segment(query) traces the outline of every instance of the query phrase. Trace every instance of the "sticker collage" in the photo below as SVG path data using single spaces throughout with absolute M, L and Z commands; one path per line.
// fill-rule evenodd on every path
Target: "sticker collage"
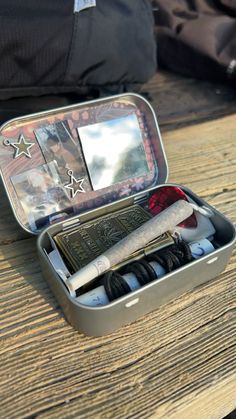
M 154 167 L 154 159 L 152 155 L 147 158 L 148 149 L 144 141 L 140 123 L 135 113 L 130 111 L 124 116 L 102 122 L 88 121 L 87 125 L 78 126 L 72 133 L 68 120 L 60 120 L 53 123 L 33 128 L 34 142 L 21 133 L 17 139 L 11 140 L 5 137 L 4 146 L 11 150 L 14 161 L 19 161 L 19 165 L 10 164 L 10 174 L 9 178 L 14 191 L 16 204 L 24 215 L 24 220 L 23 224 L 28 225 L 31 232 L 39 233 L 44 227 L 64 218 L 102 205 L 137 192 L 148 184 L 152 183 L 158 171 Z M 28 160 L 32 160 L 31 164 L 27 166 Z M 39 158 L 35 157 L 36 153 L 36 147 Z

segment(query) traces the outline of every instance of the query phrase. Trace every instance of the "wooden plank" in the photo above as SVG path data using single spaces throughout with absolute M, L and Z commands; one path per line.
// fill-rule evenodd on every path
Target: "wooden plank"
M 191 418 L 198 419 L 206 418 L 210 419 L 216 417 L 215 413 L 217 410 L 217 418 L 221 418 L 225 417 L 226 412 L 231 413 L 235 409 L 236 403 L 235 404 L 236 394 L 235 387 L 236 377 L 234 376 L 215 384 L 214 380 L 213 380 L 210 387 L 208 387 L 206 391 L 202 391 L 200 394 L 196 392 L 192 398 L 187 399 L 186 397 L 181 400 L 182 401 L 175 406 L 171 402 L 168 410 L 166 405 L 162 412 L 164 418 L 167 411 L 168 418 L 173 419 L 177 417 L 184 419 L 189 419 L 189 412 L 191 412 Z M 227 415 L 226 419 L 235 419 L 235 413 L 232 417 Z M 227 392 L 221 390 L 227 387 Z M 213 405 L 215 409 L 211 409 Z
M 159 69 L 155 76 L 142 88 L 142 92 L 147 92 L 151 95 L 153 107 L 158 113 L 159 117 L 159 121 L 162 126 L 163 130 L 169 130 L 181 126 L 228 115 L 236 112 L 236 89 L 231 85 L 203 81 L 185 77 Z M 74 94 L 69 95 L 52 95 L 39 97 L 15 98 L 0 103 L 0 124 L 8 120 L 19 116 L 65 106 L 79 102 L 83 99 Z
M 115 411 L 117 417 L 123 417 L 128 414 L 134 417 L 148 417 L 154 412 L 161 418 L 172 412 L 172 405 L 175 412 L 183 409 L 182 398 L 187 399 L 188 406 L 204 393 L 223 380 L 230 383 L 236 367 L 235 348 L 235 288 L 231 286 L 234 278 L 235 258 L 228 268 L 227 273 L 213 281 L 129 326 L 105 338 L 87 338 L 73 331 L 66 323 L 49 299 L 38 274 L 28 283 L 27 267 L 22 273 L 27 283 L 22 284 L 22 278 L 16 278 L 12 283 L 10 292 L 5 296 L 8 303 L 1 320 L 3 339 L 1 347 L 2 369 L 1 379 L 4 390 L 2 394 L 2 409 L 5 413 L 5 417 L 23 417 L 40 413 L 41 417 L 93 417 L 103 412 L 109 417 Z M 43 293 L 36 295 L 42 285 Z M 228 390 L 225 386 L 224 390 L 228 395 Z M 22 303 L 24 298 L 28 304 Z
M 152 104 L 158 115 L 158 119 L 163 131 L 165 131 L 179 127 L 198 123 L 202 121 L 215 119 L 236 112 L 236 89 L 231 85 L 215 83 L 188 78 L 172 73 L 161 70 L 151 79 L 149 83 L 143 86 L 143 91 L 149 92 L 152 98 Z
M 201 196 L 210 198 L 213 203 L 219 201 L 223 203 L 227 200 L 234 201 L 236 192 L 235 188 L 236 182 L 236 173 L 234 165 L 236 161 L 236 149 L 235 138 L 236 114 L 222 119 L 189 127 L 164 134 L 163 139 L 167 156 L 167 160 L 171 162 L 170 171 L 170 181 L 180 183 L 189 186 Z
M 0 244 L 7 244 L 28 237 L 28 233 L 24 232 L 17 222 L 10 207 L 9 202 L 1 180 L 0 181 L 0 204 L 1 202 L 0 211 Z
M 235 407 L 236 395 L 236 291 L 235 287 L 236 255 L 235 250 L 225 272 L 213 280 L 129 325 L 107 336 L 98 338 L 86 337 L 72 329 L 65 320 L 61 310 L 42 276 L 36 253 L 36 239 L 23 237 L 7 212 L 6 201 L 1 209 L 0 226 L 1 233 L 0 254 L 0 310 L 1 332 L 0 358 L 1 364 L 0 415 L 5 418 L 37 417 L 41 418 L 102 417 L 126 417 L 145 418 L 153 415 L 158 418 L 173 417 L 219 418 L 229 413 Z M 170 165 L 170 181 L 186 184 L 226 214 L 235 222 L 236 176 L 234 165 L 236 158 L 235 133 L 235 115 L 219 120 L 165 133 L 163 137 Z M 11 241 L 7 241 L 10 228 Z

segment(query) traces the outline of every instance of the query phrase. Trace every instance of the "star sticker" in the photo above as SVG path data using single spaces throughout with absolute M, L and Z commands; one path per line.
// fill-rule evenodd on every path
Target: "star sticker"
M 68 174 L 70 177 L 70 183 L 66 185 L 65 184 L 65 188 L 67 188 L 71 190 L 72 199 L 73 198 L 74 198 L 78 192 L 81 193 L 85 193 L 85 191 L 82 185 L 83 185 L 84 179 L 79 179 L 77 180 L 73 175 L 73 171 L 69 169 Z
M 15 158 L 20 157 L 18 156 L 24 155 L 29 158 L 31 158 L 32 157 L 29 150 L 34 144 L 35 143 L 30 143 L 26 141 L 23 135 L 24 134 L 21 134 L 18 140 L 18 142 L 12 143 L 9 144 L 14 147 L 16 149 L 14 157 Z

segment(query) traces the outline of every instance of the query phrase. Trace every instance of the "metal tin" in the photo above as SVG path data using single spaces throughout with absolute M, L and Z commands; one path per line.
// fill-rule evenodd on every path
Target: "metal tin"
M 40 260 L 43 272 L 63 310 L 68 321 L 78 330 L 87 335 L 98 336 L 107 334 L 122 326 L 127 324 L 165 304 L 197 286 L 206 282 L 218 275 L 226 266 L 232 252 L 236 238 L 235 229 L 231 222 L 188 189 L 183 187 L 181 188 L 199 204 L 204 205 L 212 210 L 214 214 L 212 221 L 216 229 L 221 242 L 221 247 L 210 254 L 164 276 L 163 278 L 155 280 L 133 292 L 114 301 L 105 306 L 97 307 L 91 307 L 83 305 L 70 296 L 69 292 L 48 261 L 42 249 L 48 246 L 48 237 L 47 232 L 59 232 L 63 227 L 63 223 L 50 227 L 39 236 L 38 243 L 38 248 Z
M 233 249 L 236 240 L 235 229 L 232 223 L 223 215 L 185 187 L 181 187 L 197 204 L 207 206 L 213 213 L 212 222 L 216 230 L 217 239 L 221 246 L 212 253 L 186 265 L 159 279 L 155 280 L 140 288 L 104 306 L 98 307 L 85 306 L 72 297 L 64 283 L 54 269 L 44 251 L 50 246 L 49 236 L 98 217 L 134 204 L 145 202 L 148 198 L 150 193 L 166 183 L 168 176 L 168 167 L 159 129 L 155 114 L 149 103 L 141 96 L 133 94 L 119 95 L 99 100 L 36 114 L 12 120 L 2 126 L 0 139 L 4 141 L 6 132 L 14 132 L 14 128 L 19 135 L 19 128 L 29 129 L 29 134 L 38 122 L 42 125 L 47 121 L 64 120 L 66 115 L 88 112 L 95 107 L 98 112 L 99 121 L 105 121 L 111 117 L 108 111 L 110 105 L 116 103 L 127 103 L 143 115 L 149 129 L 148 134 L 153 154 L 158 164 L 158 175 L 155 179 L 155 185 L 152 181 L 147 187 L 123 197 L 119 196 L 110 202 L 106 202 L 99 206 L 80 211 L 56 223 L 44 228 L 38 238 L 37 245 L 43 273 L 61 306 L 68 321 L 78 330 L 88 335 L 97 336 L 107 334 L 120 327 L 133 321 L 149 312 L 174 299 L 183 293 L 215 277 L 225 268 Z M 0 162 L 2 178 L 15 216 L 22 227 L 31 233 L 33 231 L 19 219 L 17 207 L 17 200 L 13 198 L 13 194 L 9 182 Z M 33 137 L 29 135 L 29 140 Z

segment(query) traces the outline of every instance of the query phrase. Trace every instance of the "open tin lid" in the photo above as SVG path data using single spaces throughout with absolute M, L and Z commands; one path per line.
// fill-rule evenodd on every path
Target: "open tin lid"
M 155 114 L 147 100 L 136 94 L 123 94 L 102 99 L 13 119 L 3 125 L 0 130 L 0 166 L 1 176 L 15 216 L 20 225 L 28 232 L 37 234 L 47 226 L 54 223 L 105 205 L 142 194 L 158 185 L 166 182 L 168 175 L 167 162 Z

